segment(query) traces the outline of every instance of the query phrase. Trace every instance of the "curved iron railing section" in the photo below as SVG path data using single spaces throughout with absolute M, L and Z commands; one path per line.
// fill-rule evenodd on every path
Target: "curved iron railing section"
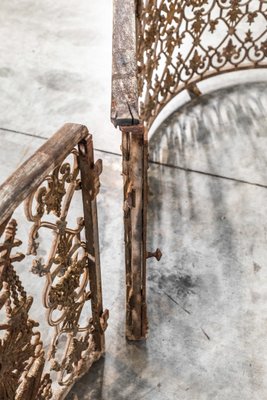
M 187 87 L 190 91 L 190 86 L 210 76 L 243 69 L 267 67 L 267 31 L 266 27 L 267 13 L 267 0 L 182 0 L 140 0 L 138 4 L 138 36 L 137 40 L 138 82 L 140 100 L 140 116 L 149 128 L 156 117 L 164 106 L 177 94 Z M 194 86 L 191 90 L 197 90 Z
M 158 259 L 161 255 L 160 251 L 152 252 L 146 251 L 147 177 L 148 155 L 148 132 L 153 122 L 165 105 L 182 90 L 186 89 L 192 99 L 202 93 L 197 85 L 201 80 L 227 72 L 267 67 L 267 32 L 266 28 L 267 10 L 267 0 L 113 0 L 114 7 L 113 32 L 113 52 L 111 122 L 122 131 L 122 148 L 124 187 L 124 192 L 126 291 L 126 334 L 129 339 L 141 339 L 147 336 L 146 289 L 146 259 L 152 255 Z
M 67 124 L 59 131 L 27 161 L 1 186 L 0 239 L 0 309 L 4 315 L 0 327 L 1 332 L 0 341 L 1 366 L 0 375 L 0 398 L 5 400 L 20 399 L 36 400 L 63 399 L 74 384 L 104 352 L 104 332 L 107 326 L 108 310 L 103 313 L 97 219 L 96 198 L 100 188 L 99 177 L 102 170 L 101 159 L 94 163 L 92 138 L 85 127 L 73 124 Z M 31 318 L 33 298 L 26 293 L 27 284 L 13 264 L 23 261 L 32 262 L 31 272 L 39 277 L 40 281 L 36 284 L 43 287 L 43 304 L 46 311 L 45 346 L 42 341 L 42 331 L 37 328 L 39 323 Z M 14 252 L 23 243 L 16 238 L 17 222 L 11 215 L 24 199 L 25 215 L 31 226 L 29 234 L 27 255 Z M 79 208 L 81 214 L 74 223 L 73 212 L 79 209 L 73 198 L 79 194 L 83 206 Z M 44 249 L 39 249 L 41 232 L 45 235 Z M 39 314 L 41 321 L 44 312 L 41 308 Z M 45 249 L 45 260 L 41 255 Z

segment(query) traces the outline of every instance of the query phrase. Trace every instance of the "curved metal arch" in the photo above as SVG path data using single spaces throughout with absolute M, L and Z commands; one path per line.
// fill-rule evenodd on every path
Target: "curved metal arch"
M 260 1 L 248 0 L 242 3 L 236 0 L 232 1 L 206 0 L 162 1 L 152 0 L 148 1 L 140 0 L 138 4 L 138 15 L 137 22 L 138 30 L 137 41 L 138 85 L 140 101 L 140 116 L 148 129 L 162 109 L 178 94 L 186 88 L 192 96 L 199 94 L 195 84 L 205 79 L 225 73 L 250 69 L 267 68 L 267 31 L 265 21 L 267 17 L 267 1 Z
M 145 125 L 148 132 L 148 141 L 155 131 L 172 113 L 177 111 L 187 105 L 194 99 L 201 96 L 212 93 L 220 89 L 248 83 L 258 83 L 263 81 L 267 81 L 267 68 L 259 67 L 255 68 L 247 67 L 243 67 L 237 70 L 221 71 L 220 73 L 207 75 L 203 79 L 199 79 L 190 83 L 190 86 L 186 87 L 187 86 L 180 87 L 178 91 L 170 96 L 165 103 L 159 105 L 156 111 L 155 115 L 151 116 L 148 123 Z M 223 76 L 232 75 L 236 78 L 235 82 L 231 82 L 227 85 L 225 81 L 216 81 L 213 89 L 204 90 L 207 88 L 200 87 L 198 84 L 203 82 L 206 83 L 210 80 L 216 78 L 216 76 Z M 261 76 L 260 79 L 256 79 L 253 72 L 254 70 L 264 71 L 264 75 Z M 164 115 L 164 113 L 173 101 L 175 105 Z M 186 93 L 186 99 L 181 97 Z M 236 76 L 238 72 L 240 74 Z M 251 73 L 251 76 L 247 75 Z

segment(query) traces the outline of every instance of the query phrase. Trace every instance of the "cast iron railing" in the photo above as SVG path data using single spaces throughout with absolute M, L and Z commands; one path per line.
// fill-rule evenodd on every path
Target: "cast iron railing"
M 96 199 L 100 187 L 99 176 L 102 170 L 101 159 L 94 164 L 92 138 L 84 125 L 66 124 L 11 176 L 0 188 L 0 311 L 1 315 L 0 336 L 0 398 L 4 400 L 34 400 L 63 399 L 74 384 L 104 352 L 104 332 L 107 326 L 108 310 L 103 312 L 102 301 Z M 16 233 L 17 229 L 24 242 L 26 219 L 30 226 L 27 255 L 15 251 L 23 246 Z M 44 307 L 36 306 L 37 298 L 26 291 L 34 292 L 32 285 L 43 290 L 42 301 Z M 21 221 L 22 211 L 15 217 L 18 208 L 24 200 L 25 218 Z
M 201 94 L 195 84 L 206 78 L 228 72 L 247 69 L 267 67 L 267 31 L 266 27 L 267 15 L 267 0 L 138 0 L 137 11 L 137 37 L 138 91 L 140 99 L 140 118 L 149 128 L 159 113 L 172 98 L 185 88 L 194 95 Z
M 152 256 L 159 259 L 161 255 L 159 249 L 154 253 L 146 252 L 146 228 L 148 145 L 148 132 L 153 122 L 168 102 L 184 89 L 188 91 L 191 98 L 202 95 L 197 83 L 207 78 L 228 72 L 267 67 L 267 32 L 266 28 L 267 10 L 267 0 L 114 0 L 113 57 L 112 99 L 111 120 L 115 126 L 119 126 L 122 132 L 123 174 L 124 178 L 126 271 L 126 336 L 130 339 L 142 339 L 147 335 L 146 294 L 146 258 Z

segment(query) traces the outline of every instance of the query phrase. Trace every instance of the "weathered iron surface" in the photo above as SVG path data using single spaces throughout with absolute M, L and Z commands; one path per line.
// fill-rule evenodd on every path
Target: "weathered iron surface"
M 5 309 L 5 319 L 0 328 L 4 332 L 0 344 L 1 369 L 0 374 L 0 398 L 5 400 L 22 399 L 36 400 L 63 399 L 74 384 L 104 352 L 104 332 L 107 326 L 108 310 L 103 311 L 97 219 L 96 197 L 100 188 L 99 177 L 102 170 L 102 164 L 100 160 L 94 163 L 92 138 L 84 126 L 66 125 L 43 146 L 11 176 L 10 180 L 2 186 L 1 232 L 5 232 L 0 249 L 0 309 Z M 42 280 L 44 289 L 43 302 L 46 313 L 47 327 L 51 338 L 48 350 L 44 349 L 37 321 L 30 320 L 29 313 L 33 299 L 26 292 L 13 264 L 24 259 L 26 255 L 18 253 L 13 254 L 12 250 L 22 244 L 15 236 L 17 223 L 14 219 L 7 220 L 5 215 L 10 215 L 25 197 L 25 215 L 32 226 L 30 230 L 27 255 L 34 256 L 31 271 Z M 73 197 L 77 190 L 82 192 L 83 216 L 79 216 L 75 225 L 68 223 Z M 50 249 L 46 249 L 46 260 L 39 256 L 39 231 L 53 232 Z M 81 315 L 87 303 L 91 305 L 91 313 L 85 317 Z M 72 147 L 78 143 L 78 149 Z M 38 159 L 38 165 L 34 168 Z
M 113 59 L 112 94 L 111 119 L 115 126 L 120 126 L 122 131 L 122 141 L 124 186 L 127 302 L 126 334 L 128 338 L 137 339 L 146 336 L 147 317 L 146 312 L 146 284 L 145 259 L 150 257 L 161 258 L 161 251 L 146 252 L 147 168 L 148 153 L 147 146 L 147 133 L 158 114 L 171 99 L 185 88 L 192 100 L 201 95 L 198 82 L 211 76 L 243 69 L 267 67 L 267 32 L 266 28 L 267 10 L 267 1 L 193 0 L 161 0 L 114 0 Z M 136 124 L 144 126 L 143 141 L 140 135 L 139 126 L 123 127 Z M 133 190 L 133 181 L 137 188 Z
M 0 344 L 1 369 L 0 374 L 0 398 L 4 400 L 23 399 L 35 399 L 46 400 L 52 398 L 51 381 L 49 374 L 44 374 L 43 372 L 45 361 L 44 351 L 41 339 L 40 332 L 36 329 L 39 324 L 29 318 L 29 312 L 33 300 L 26 292 L 16 272 L 13 264 L 22 260 L 25 256 L 21 253 L 13 253 L 13 249 L 21 246 L 21 241 L 16 238 L 16 232 L 17 224 L 15 220 L 11 219 L 7 226 L 3 240 L 0 246 L 0 309 L 4 309 L 6 319 L 1 321 L 0 329 L 4 334 L 1 339 Z
M 138 93 L 136 76 L 137 72 L 136 51 L 136 33 L 135 0 L 113 0 L 113 48 L 112 71 L 112 91 L 111 120 L 115 126 L 122 126 L 139 124 L 138 101 Z
M 266 27 L 267 11 L 267 1 L 260 1 L 246 0 L 241 2 L 237 0 L 183 0 L 164 0 L 160 2 L 156 0 L 138 0 L 137 10 L 138 42 L 137 58 L 138 62 L 138 79 L 139 95 L 141 100 L 140 111 L 140 119 L 149 128 L 154 120 L 165 105 L 177 94 L 184 89 L 188 88 L 190 93 L 194 95 L 196 87 L 191 85 L 209 77 L 224 73 L 243 69 L 267 67 L 267 31 Z
M 130 340 L 137 340 L 145 338 L 147 334 L 146 287 L 146 256 L 145 252 L 146 234 L 146 212 L 143 207 L 147 203 L 146 199 L 147 193 L 146 174 L 147 164 L 146 159 L 144 127 L 139 125 L 132 127 L 121 127 L 122 137 L 123 170 L 124 188 L 124 213 L 125 235 L 125 252 L 126 274 L 126 337 Z

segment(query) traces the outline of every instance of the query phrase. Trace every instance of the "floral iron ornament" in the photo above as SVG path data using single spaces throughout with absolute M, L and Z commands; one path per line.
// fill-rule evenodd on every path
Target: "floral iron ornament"
M 9 223 L 6 229 L 4 241 L 0 246 L 1 257 L 0 262 L 0 309 L 5 308 L 6 321 L 0 325 L 0 330 L 5 334 L 0 341 L 0 398 L 3 400 L 22 400 L 26 399 L 31 400 L 47 400 L 52 398 L 51 381 L 49 374 L 43 374 L 45 360 L 45 356 L 40 334 L 41 333 L 35 329 L 40 325 L 29 317 L 29 312 L 33 301 L 32 297 L 28 296 L 14 268 L 13 263 L 21 261 L 25 256 L 20 253 L 12 255 L 12 250 L 21 245 L 21 242 L 15 238 L 17 223 L 13 218 Z
M 207 77 L 227 72 L 250 68 L 259 68 L 267 66 L 267 32 L 266 28 L 267 10 L 267 2 L 263 0 L 232 0 L 165 0 L 161 1 L 153 0 L 138 0 L 138 71 L 139 93 L 141 100 L 141 119 L 146 122 L 148 128 L 168 101 L 185 88 L 191 92 L 195 84 Z
M 191 99 L 201 95 L 201 91 L 197 84 L 204 79 L 227 72 L 267 67 L 267 32 L 266 28 L 267 10 L 267 0 L 113 0 L 114 5 L 111 116 L 111 122 L 122 131 L 122 149 L 124 192 L 125 260 L 126 280 L 126 337 L 131 340 L 139 340 L 147 337 L 146 260 L 152 256 L 159 260 L 161 256 L 161 251 L 146 251 L 147 224 L 147 204 L 148 188 L 147 179 L 149 130 L 162 109 L 182 90 L 187 90 Z
M 0 227 L 0 236 L 5 237 L 0 247 L 0 310 L 2 315 L 0 329 L 0 398 L 4 400 L 63 400 L 75 382 L 89 369 L 93 362 L 100 358 L 105 349 L 104 332 L 107 327 L 108 310 L 102 311 L 102 300 L 100 264 L 98 236 L 96 198 L 100 187 L 99 176 L 102 170 L 102 164 L 100 160 L 94 163 L 92 137 L 79 125 L 76 132 L 79 137 L 78 148 L 66 153 L 68 157 L 48 174 L 43 173 L 43 177 L 26 198 L 24 205 L 26 217 L 31 224 L 27 257 L 20 253 L 13 255 L 11 250 L 23 244 L 15 236 L 17 224 L 13 218 L 2 219 Z M 41 340 L 41 334 L 36 328 L 40 325 L 31 318 L 33 297 L 27 295 L 17 271 L 12 264 L 23 260 L 32 260 L 32 272 L 37 280 L 36 286 L 43 286 L 43 304 L 46 311 L 46 319 L 42 319 L 40 326 L 46 331 L 44 345 Z M 78 209 L 82 216 L 74 219 L 73 215 Z M 45 260 L 39 256 L 44 248 L 46 256 Z M 61 129 L 64 134 L 69 127 Z M 27 160 L 31 171 L 31 160 Z M 70 129 L 69 137 L 73 140 Z M 44 232 L 46 240 L 43 244 Z M 49 154 L 45 151 L 41 154 Z
M 89 289 L 90 275 L 90 270 L 95 268 L 95 264 L 100 262 L 92 251 L 88 252 L 85 234 L 85 218 L 78 218 L 76 227 L 68 228 L 67 217 L 75 191 L 87 191 L 89 202 L 94 203 L 100 187 L 99 176 L 102 170 L 102 165 L 100 161 L 88 164 L 91 174 L 87 173 L 89 181 L 81 179 L 80 172 L 84 167 L 82 158 L 86 159 L 88 147 L 85 142 L 79 145 L 80 152 L 74 149 L 71 153 L 72 162 L 66 161 L 49 175 L 44 182 L 27 200 L 25 204 L 25 212 L 27 217 L 33 224 L 30 234 L 28 250 L 30 254 L 37 255 L 39 244 L 37 240 L 41 229 L 51 230 L 53 234 L 53 241 L 45 265 L 40 257 L 33 260 L 32 272 L 41 276 L 45 276 L 45 284 L 43 300 L 44 305 L 47 310 L 47 320 L 49 325 L 55 329 L 48 356 L 51 363 L 51 369 L 58 372 L 58 384 L 63 385 L 71 385 L 77 376 L 99 357 L 104 347 L 103 335 L 106 325 L 102 323 L 103 318 L 107 319 L 108 313 L 99 316 L 99 310 L 93 309 L 92 317 L 86 320 L 81 321 L 81 316 L 83 309 L 87 302 L 98 296 Z M 46 214 L 54 214 L 54 222 L 44 220 Z M 64 343 L 65 348 L 63 352 L 58 350 Z M 89 228 L 92 229 L 97 225 L 93 225 Z

